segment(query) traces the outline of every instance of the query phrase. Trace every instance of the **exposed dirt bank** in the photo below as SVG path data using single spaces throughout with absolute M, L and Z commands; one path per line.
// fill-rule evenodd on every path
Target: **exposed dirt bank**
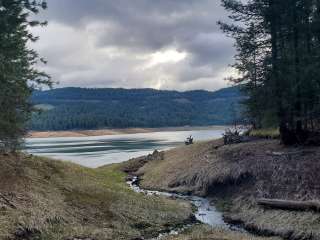
M 125 176 L 116 165 L 103 167 L 98 169 L 91 169 L 79 166 L 74 164 L 34 157 L 7 155 L 0 155 L 0 239 L 13 240 L 29 240 L 33 239 L 54 240 L 83 240 L 146 239 L 150 237 L 157 236 L 159 232 L 193 220 L 191 206 L 184 202 L 159 197 L 147 196 L 133 192 L 125 182 Z
M 137 128 L 115 129 L 111 129 L 89 130 L 85 130 L 63 131 L 33 131 L 29 132 L 28 137 L 33 138 L 38 138 L 61 137 L 81 137 L 95 136 L 116 135 L 125 134 L 148 133 L 153 132 L 174 131 L 178 131 L 201 130 L 208 130 L 212 129 L 213 130 L 217 129 L 218 130 L 225 129 L 225 127 L 221 126 L 207 126 L 203 127 L 178 127 L 156 128 Z
M 320 239 L 320 214 L 312 211 L 292 211 L 265 209 L 257 205 L 256 198 L 275 198 L 291 200 L 320 200 L 320 147 L 297 148 L 281 146 L 277 140 L 262 140 L 223 147 L 222 140 L 217 140 L 174 149 L 163 153 L 161 158 L 157 157 L 141 158 L 132 161 L 124 165 L 124 171 L 133 171 L 142 177 L 141 187 L 145 188 L 196 194 L 204 196 L 210 196 L 225 212 L 225 216 L 228 221 L 240 224 L 250 231 L 268 236 L 279 235 L 287 239 Z

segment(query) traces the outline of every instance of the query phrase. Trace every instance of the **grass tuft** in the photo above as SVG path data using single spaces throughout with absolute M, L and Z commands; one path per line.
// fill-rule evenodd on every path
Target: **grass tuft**
M 252 130 L 249 132 L 249 136 L 261 138 L 270 139 L 278 139 L 280 138 L 280 134 L 279 129 L 275 128 L 269 128 L 265 129 L 258 129 Z
M 235 231 L 232 231 L 224 229 L 214 228 L 214 229 L 207 226 L 201 225 L 197 226 L 196 226 L 177 236 L 171 236 L 166 238 L 165 240 L 280 240 L 280 238 L 268 238 L 253 236 L 249 234 Z

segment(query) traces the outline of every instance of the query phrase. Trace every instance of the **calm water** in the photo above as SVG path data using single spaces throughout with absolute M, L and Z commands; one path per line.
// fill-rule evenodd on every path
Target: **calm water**
M 148 154 L 156 150 L 166 150 L 184 144 L 184 140 L 189 136 L 192 135 L 196 141 L 202 141 L 221 137 L 221 136 L 224 131 L 223 127 L 207 130 L 183 131 L 157 132 L 148 133 L 128 134 L 112 136 L 84 137 L 48 138 L 40 139 L 35 138 L 26 140 L 26 151 L 36 155 L 50 157 L 56 159 L 66 160 L 86 166 L 94 168 L 108 164 L 126 161 L 131 158 Z

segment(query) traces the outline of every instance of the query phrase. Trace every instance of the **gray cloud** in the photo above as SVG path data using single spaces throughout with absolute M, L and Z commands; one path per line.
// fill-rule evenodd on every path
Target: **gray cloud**
M 226 85 L 223 79 L 231 74 L 228 64 L 232 63 L 232 57 L 234 53 L 233 42 L 222 34 L 216 22 L 221 19 L 226 19 L 226 14 L 220 5 L 220 0 L 99 0 L 48 0 L 49 9 L 41 14 L 41 18 L 49 19 L 49 26 L 45 29 L 34 29 L 35 34 L 40 35 L 41 39 L 36 45 L 41 55 L 47 58 L 49 62 L 44 69 L 63 86 L 104 87 L 152 87 L 156 88 L 185 90 L 192 89 L 216 89 Z

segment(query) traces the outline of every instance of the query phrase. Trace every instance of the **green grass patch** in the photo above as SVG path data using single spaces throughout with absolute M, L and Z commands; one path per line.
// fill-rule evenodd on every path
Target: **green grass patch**
M 250 136 L 255 137 L 269 139 L 279 139 L 280 137 L 280 133 L 279 129 L 275 128 L 270 128 L 266 129 L 259 129 L 251 130 L 249 134 Z

